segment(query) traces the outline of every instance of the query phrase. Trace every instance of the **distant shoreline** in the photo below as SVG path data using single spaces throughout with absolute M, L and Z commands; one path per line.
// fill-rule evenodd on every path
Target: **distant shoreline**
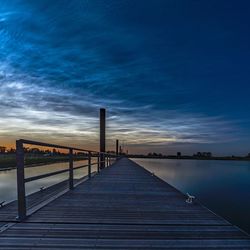
M 178 156 L 180 157 L 174 156 L 156 156 L 136 155 L 125 155 L 129 158 L 150 159 L 164 159 L 185 160 L 204 160 L 233 161 L 250 161 L 250 158 L 246 157 L 241 157 L 237 156 L 233 157 L 204 157 L 184 156 Z M 66 157 L 61 157 L 57 158 L 34 158 L 29 159 L 25 166 L 26 167 L 33 167 L 42 166 L 55 163 L 59 163 L 68 162 L 68 158 Z M 15 163 L 16 165 L 15 158 L 8 159 L 8 161 L 4 160 L 4 158 L 0 158 L 0 172 L 3 171 L 9 171 L 17 168 L 15 166 Z M 84 160 L 87 158 L 82 157 L 81 158 L 75 159 L 73 160 L 76 161 Z
M 128 155 L 129 158 L 133 158 L 150 159 L 168 159 L 185 160 L 219 160 L 236 161 L 250 161 L 250 158 L 246 157 L 236 157 L 238 156 L 232 157 L 202 157 L 184 156 L 179 157 L 175 156 L 161 156 L 163 157 L 157 156 L 152 156 L 134 155 Z

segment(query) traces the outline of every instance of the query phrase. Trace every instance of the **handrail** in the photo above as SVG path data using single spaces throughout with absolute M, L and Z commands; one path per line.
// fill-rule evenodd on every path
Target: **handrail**
M 33 176 L 26 178 L 25 179 L 25 183 L 40 179 L 46 178 L 54 175 L 60 174 L 66 172 L 70 171 L 68 170 L 70 169 L 62 169 L 64 170 L 60 170 L 52 172 L 46 174 L 42 174 L 37 176 Z M 81 168 L 88 167 L 89 165 L 88 163 L 87 165 L 77 166 L 79 167 L 74 167 L 73 170 L 76 170 Z M 91 166 L 99 164 L 97 163 L 92 163 Z
M 96 153 L 100 153 L 105 155 L 109 155 L 116 156 L 116 154 L 112 154 L 105 152 L 101 152 L 93 150 L 89 150 L 85 149 L 72 147 L 60 145 L 48 143 L 35 141 L 31 140 L 21 139 L 19 139 L 20 143 L 32 145 L 47 147 L 58 148 L 62 149 L 66 149 L 70 150 L 71 149 L 76 151 L 87 152 Z
M 117 155 L 104 152 L 100 152 L 92 150 L 88 150 L 84 149 L 53 144 L 42 142 L 35 141 L 29 140 L 21 139 L 16 141 L 16 150 L 17 172 L 17 182 L 18 204 L 18 219 L 21 220 L 25 219 L 27 215 L 26 206 L 26 200 L 25 183 L 52 176 L 64 173 L 69 171 L 69 189 L 74 189 L 74 170 L 86 167 L 88 167 L 88 177 L 91 178 L 91 166 L 97 165 L 97 172 L 99 173 L 102 166 L 106 167 L 110 166 L 110 160 L 113 156 L 117 160 Z M 25 165 L 24 153 L 24 144 L 40 146 L 54 148 L 64 149 L 68 150 L 69 162 L 69 168 L 39 175 L 26 178 L 25 177 L 24 169 Z M 74 151 L 86 152 L 87 154 L 86 160 L 88 161 L 88 164 L 76 167 L 73 166 L 74 158 L 73 160 Z M 91 162 L 93 157 L 97 157 L 97 162 Z
M 40 179 L 46 178 L 54 175 L 60 174 L 66 172 L 70 171 L 68 170 L 70 169 L 62 169 L 64 170 L 60 170 L 52 172 L 49 173 L 36 176 L 29 177 L 24 179 L 25 183 Z
M 84 165 L 72 168 L 75 170 L 86 167 L 88 167 L 88 163 L 87 165 Z

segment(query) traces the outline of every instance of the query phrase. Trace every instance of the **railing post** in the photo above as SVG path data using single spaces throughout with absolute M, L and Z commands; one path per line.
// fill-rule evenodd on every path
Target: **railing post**
M 99 174 L 100 171 L 100 153 L 98 153 L 97 158 L 97 170 Z
M 74 189 L 74 182 L 73 178 L 74 180 L 73 171 L 73 149 L 69 149 L 69 189 L 72 189 L 70 190 Z
M 91 178 L 91 152 L 88 152 L 88 178 Z
M 16 143 L 16 150 L 17 176 L 17 185 L 18 205 L 18 219 L 22 221 L 23 220 L 26 218 L 26 204 L 25 189 L 25 185 L 24 166 L 24 152 L 23 143 L 21 140 L 17 140 Z
M 103 166 L 105 169 L 106 165 L 105 166 L 106 162 L 104 153 L 103 152 L 101 155 L 102 162 L 101 165 L 101 170 Z

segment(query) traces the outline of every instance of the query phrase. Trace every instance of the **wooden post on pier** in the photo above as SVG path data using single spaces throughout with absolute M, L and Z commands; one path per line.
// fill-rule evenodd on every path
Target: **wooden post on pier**
M 106 110 L 103 108 L 101 108 L 100 111 L 100 152 L 104 153 L 106 151 L 105 147 L 106 145 L 105 136 L 106 120 Z M 105 154 L 101 154 L 100 165 L 100 169 L 101 169 L 105 168 Z
M 74 180 L 73 171 L 73 149 L 69 149 L 69 189 L 71 189 L 71 191 L 74 187 L 74 182 L 73 178 Z
M 100 153 L 98 153 L 97 158 L 97 171 L 99 174 L 100 170 Z
M 88 152 L 88 178 L 91 178 L 91 152 Z
M 16 141 L 16 152 L 17 172 L 17 185 L 18 205 L 18 219 L 21 221 L 25 219 L 26 217 L 26 206 L 25 187 L 24 168 L 24 150 L 23 143 L 21 140 L 17 140 L 19 141 Z
M 118 156 L 119 152 L 119 140 L 116 140 L 116 156 Z

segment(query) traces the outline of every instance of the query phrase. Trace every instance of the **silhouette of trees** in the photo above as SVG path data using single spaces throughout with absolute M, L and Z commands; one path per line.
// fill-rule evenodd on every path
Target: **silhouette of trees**
M 0 153 L 3 154 L 6 152 L 6 147 L 2 146 L 0 146 Z

